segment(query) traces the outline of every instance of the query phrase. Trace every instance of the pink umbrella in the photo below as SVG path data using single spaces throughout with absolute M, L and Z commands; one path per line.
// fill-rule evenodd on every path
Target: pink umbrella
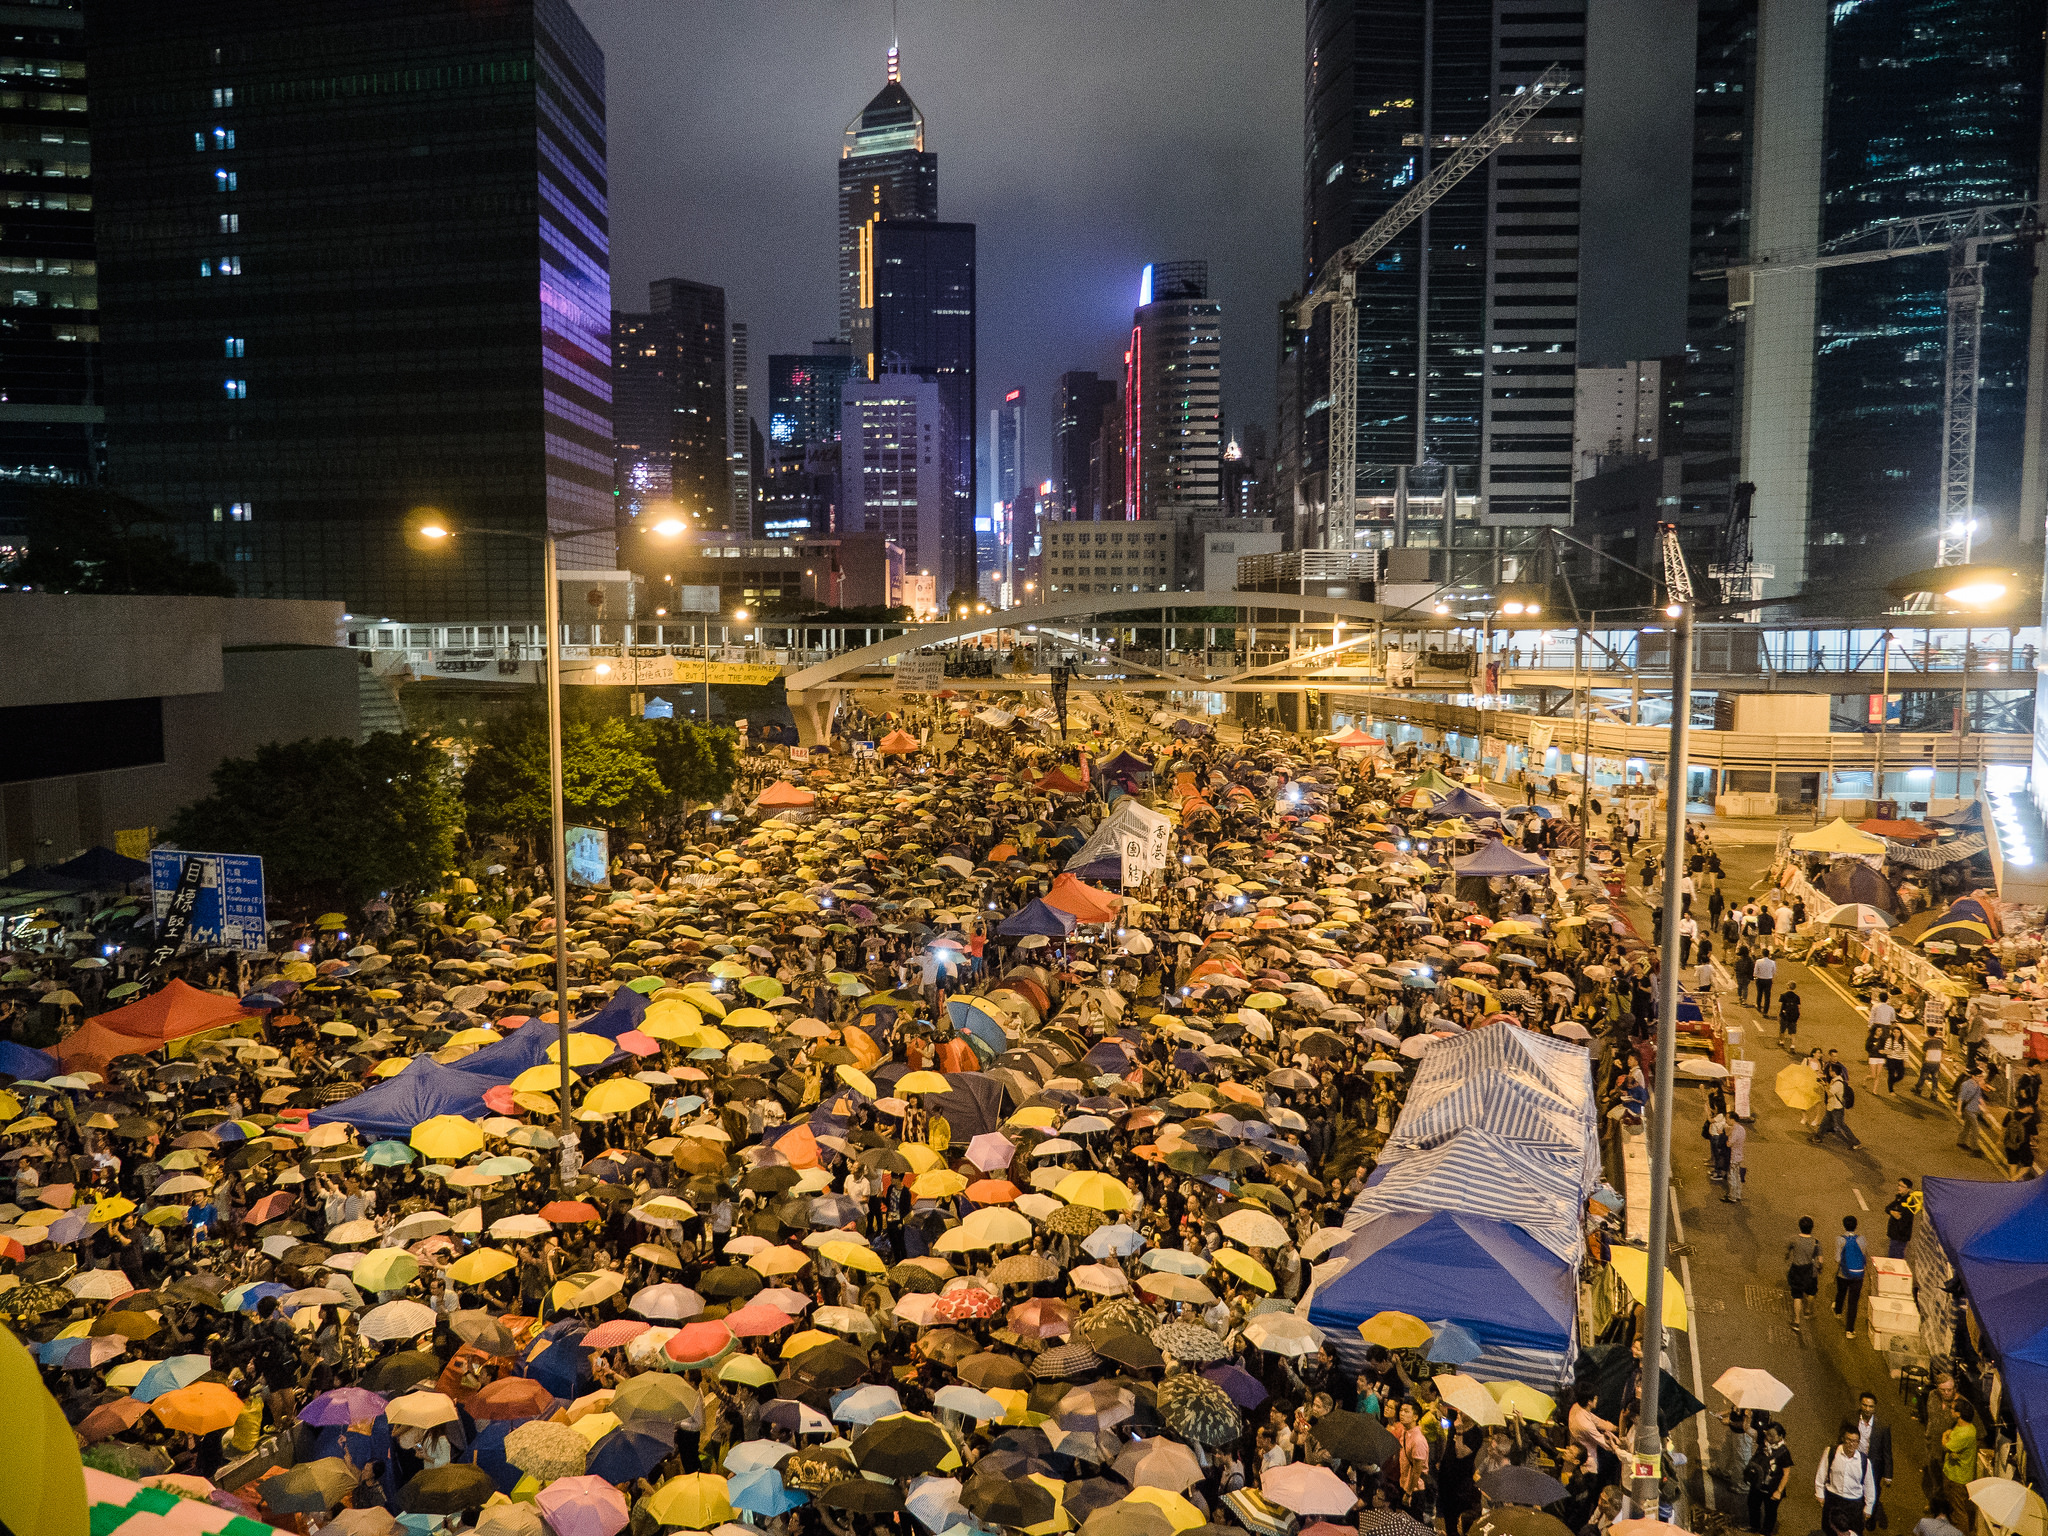
M 966 1152 L 966 1159 L 985 1172 L 992 1173 L 1008 1167 L 1014 1158 L 1017 1149 L 1009 1139 L 998 1133 L 980 1133 L 972 1138 Z
M 999 1315 L 1003 1309 L 1002 1299 L 992 1292 L 975 1287 L 969 1287 L 942 1294 L 933 1308 L 933 1318 L 948 1323 L 971 1319 L 983 1319 Z
M 485 1106 L 502 1115 L 509 1115 L 518 1111 L 510 1084 L 497 1084 L 486 1089 L 482 1095 Z
M 277 1191 L 265 1196 L 248 1209 L 244 1220 L 251 1225 L 260 1225 L 276 1219 L 289 1210 L 295 1200 L 291 1192 Z
M 586 1333 L 579 1342 L 583 1347 L 599 1349 L 616 1347 L 625 1344 L 650 1328 L 650 1324 L 631 1319 L 615 1319 L 600 1324 Z
M 628 1030 L 617 1036 L 615 1042 L 618 1047 L 634 1055 L 643 1057 L 659 1055 L 661 1047 L 655 1039 L 637 1030 Z
M 735 1335 L 744 1338 L 767 1336 L 791 1326 L 795 1320 L 792 1315 L 773 1303 L 763 1303 L 756 1299 L 737 1312 L 730 1314 L 724 1321 Z
M 812 1298 L 801 1293 L 785 1287 L 771 1287 L 758 1292 L 751 1300 L 750 1305 L 772 1305 L 793 1317 L 799 1316 L 812 1305 Z
M 1299 1515 L 1344 1515 L 1359 1503 L 1355 1492 L 1326 1467 L 1292 1463 L 1270 1469 L 1261 1475 L 1261 1491 L 1268 1500 Z
M 534 1499 L 555 1536 L 614 1536 L 629 1523 L 630 1513 L 624 1494 L 602 1478 L 588 1474 L 557 1479 L 541 1490 Z

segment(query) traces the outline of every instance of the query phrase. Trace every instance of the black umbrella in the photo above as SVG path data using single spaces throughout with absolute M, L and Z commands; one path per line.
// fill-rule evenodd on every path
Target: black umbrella
M 1566 1497 L 1567 1490 L 1558 1480 L 1532 1467 L 1511 1464 L 1495 1468 L 1478 1479 L 1478 1487 L 1496 1504 L 1527 1506 L 1537 1508 L 1553 1503 Z
M 327 1457 L 298 1464 L 266 1480 L 262 1492 L 264 1505 L 279 1512 L 324 1512 L 335 1507 L 357 1483 L 356 1477 L 344 1461 L 336 1457 Z
M 438 1378 L 443 1368 L 442 1362 L 432 1355 L 419 1351 L 404 1351 L 392 1355 L 376 1363 L 365 1375 L 362 1384 L 370 1390 L 387 1396 L 399 1394 L 422 1382 Z
M 1119 1481 L 1104 1476 L 1069 1482 L 1060 1501 L 1069 1516 L 1084 1520 L 1094 1512 L 1120 1502 L 1128 1497 L 1130 1490 Z
M 1379 1422 L 1371 1417 L 1346 1410 L 1332 1410 L 1314 1423 L 1310 1435 L 1335 1457 L 1359 1466 L 1380 1466 L 1398 1449 L 1395 1440 Z
M 1468 1529 L 1468 1536 L 1570 1536 L 1568 1528 L 1555 1518 L 1537 1509 L 1519 1505 L 1502 1505 L 1487 1510 Z
M 905 1507 L 902 1495 L 893 1485 L 876 1482 L 865 1478 L 857 1477 L 834 1483 L 817 1496 L 818 1502 L 827 1507 L 865 1514 L 881 1514 L 900 1510 Z
M 702 1296 L 723 1300 L 747 1299 L 758 1293 L 765 1285 L 759 1273 L 743 1266 L 722 1266 L 704 1272 L 695 1287 Z
M 455 1513 L 481 1506 L 497 1491 L 493 1480 L 481 1467 L 467 1464 L 451 1464 L 422 1471 L 400 1489 L 400 1505 L 406 1512 L 442 1514 Z
M 1148 1340 L 1132 1333 L 1116 1331 L 1099 1333 L 1093 1337 L 1093 1347 L 1098 1354 L 1121 1365 L 1134 1369 L 1147 1369 L 1163 1367 L 1165 1358 L 1161 1350 Z
M 843 1341 L 815 1347 L 796 1357 L 791 1364 L 792 1373 L 801 1380 L 828 1390 L 836 1390 L 850 1385 L 867 1372 L 869 1362 L 863 1353 Z
M 1058 1503 L 1047 1489 L 1023 1476 L 1011 1482 L 1001 1477 L 980 1476 L 971 1480 L 961 1492 L 960 1503 L 991 1525 L 1021 1527 L 1052 1521 L 1058 1511 Z

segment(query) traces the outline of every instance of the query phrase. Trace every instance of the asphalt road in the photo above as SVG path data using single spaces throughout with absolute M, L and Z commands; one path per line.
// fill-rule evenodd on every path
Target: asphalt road
M 1781 1414 L 1798 1467 L 1780 1516 L 1780 1529 L 1795 1536 L 1820 1530 L 1820 1509 L 1813 1495 L 1814 1470 L 1844 1416 L 1853 1415 L 1859 1392 L 1870 1389 L 1893 1428 L 1895 1475 L 1883 1499 L 1892 1530 L 1909 1530 L 1925 1510 L 1918 1478 L 1923 1459 L 1923 1427 L 1905 1410 L 1885 1356 L 1871 1347 L 1866 1294 L 1857 1334 L 1850 1336 L 1832 1312 L 1834 1239 L 1845 1215 L 1856 1215 L 1871 1254 L 1885 1253 L 1884 1209 L 1900 1176 L 2003 1177 L 2000 1166 L 1955 1147 L 1959 1121 L 1952 1107 L 1911 1097 L 1918 1052 L 1897 1096 L 1870 1091 L 1862 1047 L 1867 1021 L 1843 988 L 1821 970 L 1781 960 L 1778 989 L 1795 982 L 1804 1001 L 1799 1039 L 1837 1049 L 1851 1067 L 1858 1100 L 1847 1121 L 1862 1145 L 1852 1151 L 1836 1138 L 1818 1147 L 1771 1088 L 1775 1074 L 1796 1058 L 1777 1043 L 1775 1024 L 1723 997 L 1724 1016 L 1750 1025 L 1743 1053 L 1758 1064 L 1746 1153 L 1749 1173 L 1744 1203 L 1729 1204 L 1708 1176 L 1706 1143 L 1699 1135 L 1706 1089 L 1680 1080 L 1673 1138 L 1673 1167 L 1698 1335 L 1671 1341 L 1680 1377 L 1689 1381 L 1693 1345 L 1705 1384 L 1731 1366 L 1762 1367 L 1794 1389 L 1795 1397 Z M 1801 1215 L 1812 1215 L 1826 1257 L 1817 1314 L 1795 1335 L 1785 1281 L 1785 1247 Z M 1730 903 L 1763 885 L 1775 837 L 1719 839 Z M 1748 1513 L 1723 1426 L 1710 1420 L 1706 1462 L 1719 1476 L 1711 1496 L 1693 1479 L 1693 1498 L 1709 1497 L 1741 1529 Z M 1716 1393 L 1694 1389 L 1714 1413 L 1728 1406 Z M 1679 1443 L 1700 1467 L 1692 1432 L 1680 1431 Z M 1649 933 L 1648 912 L 1636 904 L 1639 927 Z

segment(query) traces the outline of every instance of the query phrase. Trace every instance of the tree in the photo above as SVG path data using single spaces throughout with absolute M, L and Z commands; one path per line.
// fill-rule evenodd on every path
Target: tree
M 535 847 L 552 833 L 546 722 L 540 711 L 529 711 L 495 720 L 473 753 L 461 784 L 472 837 L 504 834 Z M 564 728 L 564 800 L 569 819 L 614 827 L 633 824 L 660 811 L 671 792 L 648 749 L 651 744 L 640 722 L 613 716 L 589 720 L 570 720 Z
M 565 802 L 572 815 L 616 826 L 636 822 L 658 810 L 669 794 L 653 762 L 643 750 L 633 721 L 616 717 L 594 723 L 569 725 L 564 738 L 564 772 Z
M 685 802 L 717 801 L 731 789 L 738 772 L 738 745 L 736 732 L 670 718 L 638 721 L 646 749 L 671 797 L 670 815 L 682 815 L 687 809 Z
M 268 886 L 294 908 L 339 904 L 355 908 L 379 893 L 433 890 L 452 863 L 460 810 L 447 757 L 425 737 L 380 732 L 361 744 L 346 738 L 306 739 L 262 746 L 250 757 L 225 761 L 212 772 L 213 794 L 177 813 L 168 830 L 172 840 L 187 848 L 261 855 Z
M 26 551 L 0 571 L 6 580 L 21 586 L 62 593 L 235 596 L 236 586 L 217 564 L 189 559 L 166 534 L 171 519 L 146 504 L 101 487 L 27 486 L 15 491 L 27 518 Z

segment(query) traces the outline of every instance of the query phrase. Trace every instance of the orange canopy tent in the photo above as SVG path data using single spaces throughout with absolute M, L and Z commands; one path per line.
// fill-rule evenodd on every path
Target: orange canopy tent
M 1386 745 L 1384 739 L 1373 736 L 1355 727 L 1351 727 L 1341 733 L 1321 738 L 1324 744 L 1339 748 L 1360 748 Z
M 922 749 L 915 737 L 900 729 L 891 732 L 880 741 L 878 749 L 882 755 L 904 755 L 914 753 Z
M 788 781 L 778 780 L 763 790 L 757 798 L 757 805 L 771 807 L 804 807 L 814 804 L 816 797 L 812 791 L 801 788 Z
M 195 988 L 174 978 L 164 988 L 127 1006 L 89 1019 L 80 1029 L 52 1048 L 67 1071 L 86 1070 L 104 1072 L 108 1061 L 115 1056 L 153 1052 L 180 1038 L 229 1025 L 256 1016 L 237 1000 Z
M 1046 904 L 1071 914 L 1084 923 L 1101 923 L 1114 920 L 1121 905 L 1121 898 L 1100 888 L 1090 885 L 1071 874 L 1062 873 L 1055 880 L 1044 899 Z
M 1083 794 L 1086 789 L 1085 782 L 1072 777 L 1064 768 L 1055 768 L 1032 786 L 1040 791 L 1063 794 Z

